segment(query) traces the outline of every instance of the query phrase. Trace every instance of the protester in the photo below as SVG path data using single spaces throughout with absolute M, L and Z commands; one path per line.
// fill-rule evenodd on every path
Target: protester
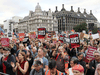
M 27 42 L 24 42 L 24 48 L 25 50 L 29 50 L 28 45 L 27 47 Z
M 3 55 L 3 47 L 0 47 L 0 61 Z
M 64 53 L 65 49 L 61 46 L 58 48 L 58 52 L 57 54 L 55 50 L 52 55 L 56 58 L 55 61 L 56 59 L 57 66 L 57 70 L 62 71 L 60 72 L 65 72 L 65 69 L 68 69 L 68 64 L 69 58 L 67 53 Z
M 73 75 L 72 69 L 74 66 L 78 64 L 78 59 L 76 57 L 72 57 L 74 58 L 71 58 L 70 63 L 71 68 L 70 68 L 66 71 L 67 75 Z
M 43 56 L 48 59 L 49 62 L 50 60 L 50 58 L 48 54 L 46 49 L 44 49 L 44 51 Z
M 45 71 L 45 75 L 65 75 L 65 73 L 63 73 L 57 70 L 56 67 L 57 69 L 56 61 L 52 59 L 49 63 L 49 70 L 47 70 Z
M 33 47 L 32 49 L 32 53 L 34 59 L 36 57 L 38 53 L 37 52 L 36 47 Z
M 2 68 L 2 72 L 10 75 L 15 75 L 15 74 L 12 69 L 13 69 L 10 63 L 12 62 L 15 63 L 15 59 L 13 55 L 11 55 L 10 49 L 6 47 L 4 48 L 3 49 L 3 57 L 1 58 L 1 62 L 0 63 L 3 63 L 1 64 L 0 64 L 0 68 Z
M 31 71 L 31 67 L 34 61 L 34 58 L 32 56 L 31 51 L 27 51 L 27 53 L 26 58 L 29 63 L 29 73 Z
M 15 65 L 12 61 L 11 64 L 13 68 L 13 71 L 16 72 L 17 70 L 17 74 L 20 75 L 29 75 L 29 70 L 28 72 L 29 66 L 28 60 L 27 62 L 26 60 L 26 56 L 24 52 L 19 52 L 18 57 L 19 62 L 16 62 L 16 67 Z
M 44 51 L 43 53 L 44 48 L 43 50 L 43 48 L 39 48 L 37 58 L 42 58 L 43 60 L 43 67 L 46 71 L 48 68 L 48 59 L 43 56 Z M 34 65 L 33 63 L 32 69 L 34 69 Z
M 30 75 L 45 75 L 44 70 L 41 66 L 42 66 L 42 65 L 41 61 L 37 60 L 34 62 L 34 69 L 31 70 Z
M 95 71 L 95 75 L 100 75 L 100 64 L 98 64 Z
M 83 60 L 84 56 L 83 53 L 78 53 L 77 55 L 79 62 L 78 60 L 78 64 L 82 65 L 84 68 L 84 74 L 86 71 L 86 64 Z
M 61 34 L 55 36 L 55 31 L 53 34 L 52 32 L 51 38 L 48 38 L 48 35 L 41 39 L 35 35 L 37 37 L 31 38 L 29 34 L 29 38 L 28 41 L 25 41 L 26 37 L 27 37 L 25 34 L 24 39 L 22 42 L 17 36 L 16 41 L 12 40 L 10 40 L 7 47 L 2 45 L 3 43 L 4 42 L 0 42 L 0 72 L 6 73 L 8 74 L 13 75 L 29 75 L 30 72 L 30 75 L 45 75 L 46 72 L 46 75 L 56 75 L 64 73 L 62 74 L 64 75 L 65 73 L 68 75 L 84 75 L 82 74 L 88 75 L 92 75 L 97 74 L 99 75 L 99 65 L 97 64 L 100 64 L 100 47 L 99 40 L 95 39 L 95 41 L 92 36 L 89 36 L 89 38 L 83 37 L 81 35 L 82 39 L 77 38 L 75 41 L 76 37 L 73 35 L 72 34 L 72 38 L 69 37 L 70 41 L 67 40 L 65 43 L 64 39 L 62 43 L 59 39 L 60 37 L 59 35 Z M 71 38 L 73 42 L 75 43 L 73 44 L 71 43 Z M 79 67 L 78 70 L 75 66 Z M 48 62 L 50 62 L 49 65 L 48 67 Z M 54 64 L 52 65 L 50 67 L 50 64 Z M 3 57 L 6 56 L 7 56 L 7 58 Z M 64 34 L 62 33 L 61 33 L 62 35 Z M 64 38 L 66 38 L 65 35 Z M 1 50 L 5 49 L 4 50 L 4 51 Z M 6 72 L 5 72 L 5 68 L 6 70 Z M 81 69 L 82 71 L 79 70 Z M 48 34 L 47 32 L 46 34 Z M 76 32 L 75 34 L 77 34 Z M 73 38 L 75 37 L 75 39 Z M 8 49 L 9 47 L 9 51 Z M 7 52 L 8 50 L 8 54 Z M 16 64 L 15 62 L 16 60 Z M 56 65 L 55 63 L 56 61 Z M 32 35 L 33 37 L 33 34 Z M 79 43 L 76 43 L 77 42 Z M 77 46 L 74 46 L 75 45 Z M 95 57 L 92 57 L 93 56 Z M 6 65 L 6 68 L 5 67 Z
M 91 61 L 89 65 L 91 72 L 91 73 L 89 74 L 94 75 L 96 68 L 96 67 L 100 62 L 100 52 L 98 51 L 94 51 L 94 55 L 93 53 L 95 59 Z
M 73 67 L 72 70 L 74 75 L 84 75 L 84 69 L 81 65 L 77 65 Z

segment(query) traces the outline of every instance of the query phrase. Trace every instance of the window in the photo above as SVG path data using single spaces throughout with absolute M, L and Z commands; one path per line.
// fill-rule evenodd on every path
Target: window
M 49 29 L 52 30 L 52 28 Z

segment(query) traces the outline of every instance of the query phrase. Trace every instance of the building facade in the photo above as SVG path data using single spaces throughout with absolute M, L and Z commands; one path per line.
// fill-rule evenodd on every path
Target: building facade
M 83 13 L 82 14 L 79 7 L 77 12 L 74 12 L 73 7 L 74 6 L 71 6 L 71 10 L 69 11 L 68 11 L 64 8 L 64 4 L 62 4 L 62 8 L 61 11 L 58 11 L 57 7 L 56 5 L 56 9 L 54 13 L 53 14 L 54 17 L 55 15 L 58 21 L 58 29 L 59 33 L 61 31 L 70 31 L 71 30 L 76 26 L 84 22 L 87 23 L 87 29 L 88 27 L 89 22 L 90 23 L 94 23 L 94 26 L 97 26 L 97 20 L 93 14 L 92 15 L 92 10 L 90 10 L 90 14 L 88 14 L 87 15 L 86 10 L 85 8 Z
M 11 18 L 13 19 L 8 19 L 4 21 L 4 26 L 5 36 L 6 34 L 8 38 L 9 37 L 8 34 L 12 34 L 14 30 L 16 32 L 17 31 L 18 33 L 18 28 L 17 30 L 18 26 L 18 23 L 20 19 L 21 21 L 22 17 L 15 16 L 13 17 Z
M 23 18 L 23 20 L 21 20 L 18 24 L 18 31 L 21 32 L 28 32 L 26 33 L 30 32 L 34 32 L 33 31 L 37 32 L 37 28 L 41 27 L 45 27 L 47 31 L 58 31 L 58 26 L 57 22 L 58 24 L 56 17 L 54 17 L 53 18 L 52 13 L 50 8 L 49 11 L 42 11 L 41 6 L 40 7 L 39 2 L 35 8 L 35 9 L 34 13 L 33 11 L 29 11 L 29 15 Z

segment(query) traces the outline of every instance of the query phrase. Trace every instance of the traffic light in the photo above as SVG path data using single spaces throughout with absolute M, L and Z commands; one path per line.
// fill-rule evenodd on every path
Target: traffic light
M 91 30 L 95 29 L 94 28 L 94 23 L 89 23 L 88 25 L 88 29 Z

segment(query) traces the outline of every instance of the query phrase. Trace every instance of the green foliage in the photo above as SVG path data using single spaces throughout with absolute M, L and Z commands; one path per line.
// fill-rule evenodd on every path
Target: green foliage
M 95 27 L 92 31 L 93 34 L 96 34 L 98 29 L 96 28 Z
M 77 25 L 77 26 L 73 28 L 76 32 L 82 32 L 84 30 L 88 31 L 87 30 L 87 24 L 85 23 L 81 23 L 83 24 Z
M 87 24 L 85 23 L 81 23 L 83 24 L 78 25 L 73 28 L 76 32 L 82 32 L 84 29 L 88 35 L 88 33 Z M 92 31 L 93 34 L 96 34 L 98 29 L 96 28 L 95 27 Z

